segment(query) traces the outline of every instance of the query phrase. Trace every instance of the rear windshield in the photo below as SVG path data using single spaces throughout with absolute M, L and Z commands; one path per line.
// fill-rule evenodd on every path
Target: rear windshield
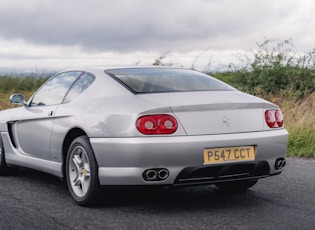
M 127 69 L 116 69 L 104 71 L 113 77 L 135 93 L 150 93 L 173 92 L 202 91 L 228 91 L 235 90 L 234 88 L 214 78 L 202 73 L 196 71 L 184 69 L 158 68 L 131 68 Z

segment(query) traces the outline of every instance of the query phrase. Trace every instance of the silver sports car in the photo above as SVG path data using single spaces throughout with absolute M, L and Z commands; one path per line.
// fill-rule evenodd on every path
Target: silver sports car
M 178 68 L 162 67 L 96 67 L 66 70 L 52 77 L 26 102 L 23 95 L 15 94 L 10 97 L 12 103 L 22 106 L 0 112 L 0 174 L 5 175 L 20 166 L 46 172 L 65 179 L 70 193 L 77 204 L 84 206 L 94 203 L 99 195 L 101 186 L 112 186 L 121 185 L 132 186 L 153 185 L 165 187 L 175 187 L 191 185 L 214 184 L 222 190 L 242 190 L 253 186 L 259 179 L 281 173 L 285 164 L 285 157 L 288 141 L 288 134 L 284 127 L 282 113 L 278 106 L 262 99 L 241 92 L 217 79 L 196 71 Z

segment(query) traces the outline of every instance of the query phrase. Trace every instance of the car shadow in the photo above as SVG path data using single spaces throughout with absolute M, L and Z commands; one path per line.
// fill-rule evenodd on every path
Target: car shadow
M 95 205 L 89 208 L 96 209 L 125 208 L 132 208 L 141 207 L 149 210 L 152 212 L 163 210 L 164 213 L 167 210 L 191 210 L 189 211 L 205 209 L 227 208 L 231 206 L 238 206 L 242 205 L 247 206 L 257 206 L 261 201 L 257 198 L 257 194 L 255 190 L 251 189 L 241 192 L 230 193 L 221 191 L 213 185 L 202 185 L 204 186 L 167 188 L 155 187 L 102 187 L 100 194 Z M 22 168 L 12 176 L 12 177 L 23 182 L 25 187 L 47 187 L 47 192 L 57 195 L 61 201 L 71 204 L 76 205 L 68 193 L 66 183 L 55 176 L 34 170 Z
M 95 207 L 97 208 L 124 207 L 136 206 L 139 207 L 150 207 L 149 210 L 154 211 L 154 210 L 158 211 L 162 209 L 164 213 L 168 209 L 172 211 L 185 209 L 190 211 L 204 209 L 213 209 L 234 206 L 257 206 L 260 201 L 258 201 L 255 191 L 250 189 L 240 192 L 225 192 L 221 191 L 213 185 L 203 185 L 203 186 L 172 188 L 165 189 L 161 188 L 153 188 L 133 187 L 116 189 L 110 188 L 103 188 L 101 195 Z

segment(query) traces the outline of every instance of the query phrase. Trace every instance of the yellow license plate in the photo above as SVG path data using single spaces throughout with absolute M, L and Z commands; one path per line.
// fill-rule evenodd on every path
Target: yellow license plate
M 253 146 L 241 146 L 237 147 L 232 147 L 220 148 L 204 149 L 204 164 L 220 163 L 224 162 L 245 161 L 250 161 L 255 160 L 255 147 Z

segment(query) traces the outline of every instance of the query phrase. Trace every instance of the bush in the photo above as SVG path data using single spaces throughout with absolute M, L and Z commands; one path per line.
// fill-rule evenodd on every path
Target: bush
M 294 47 L 290 40 L 280 41 L 267 39 L 260 44 L 257 44 L 258 48 L 253 52 L 251 57 L 244 55 L 239 56 L 239 62 L 244 64 L 244 66 L 237 66 L 231 63 L 228 67 L 228 71 L 216 73 L 212 74 L 216 77 L 230 84 L 243 91 L 260 96 L 269 95 L 278 95 L 284 90 L 289 90 L 301 98 L 315 92 L 315 50 L 302 55 L 299 55 L 291 49 Z

